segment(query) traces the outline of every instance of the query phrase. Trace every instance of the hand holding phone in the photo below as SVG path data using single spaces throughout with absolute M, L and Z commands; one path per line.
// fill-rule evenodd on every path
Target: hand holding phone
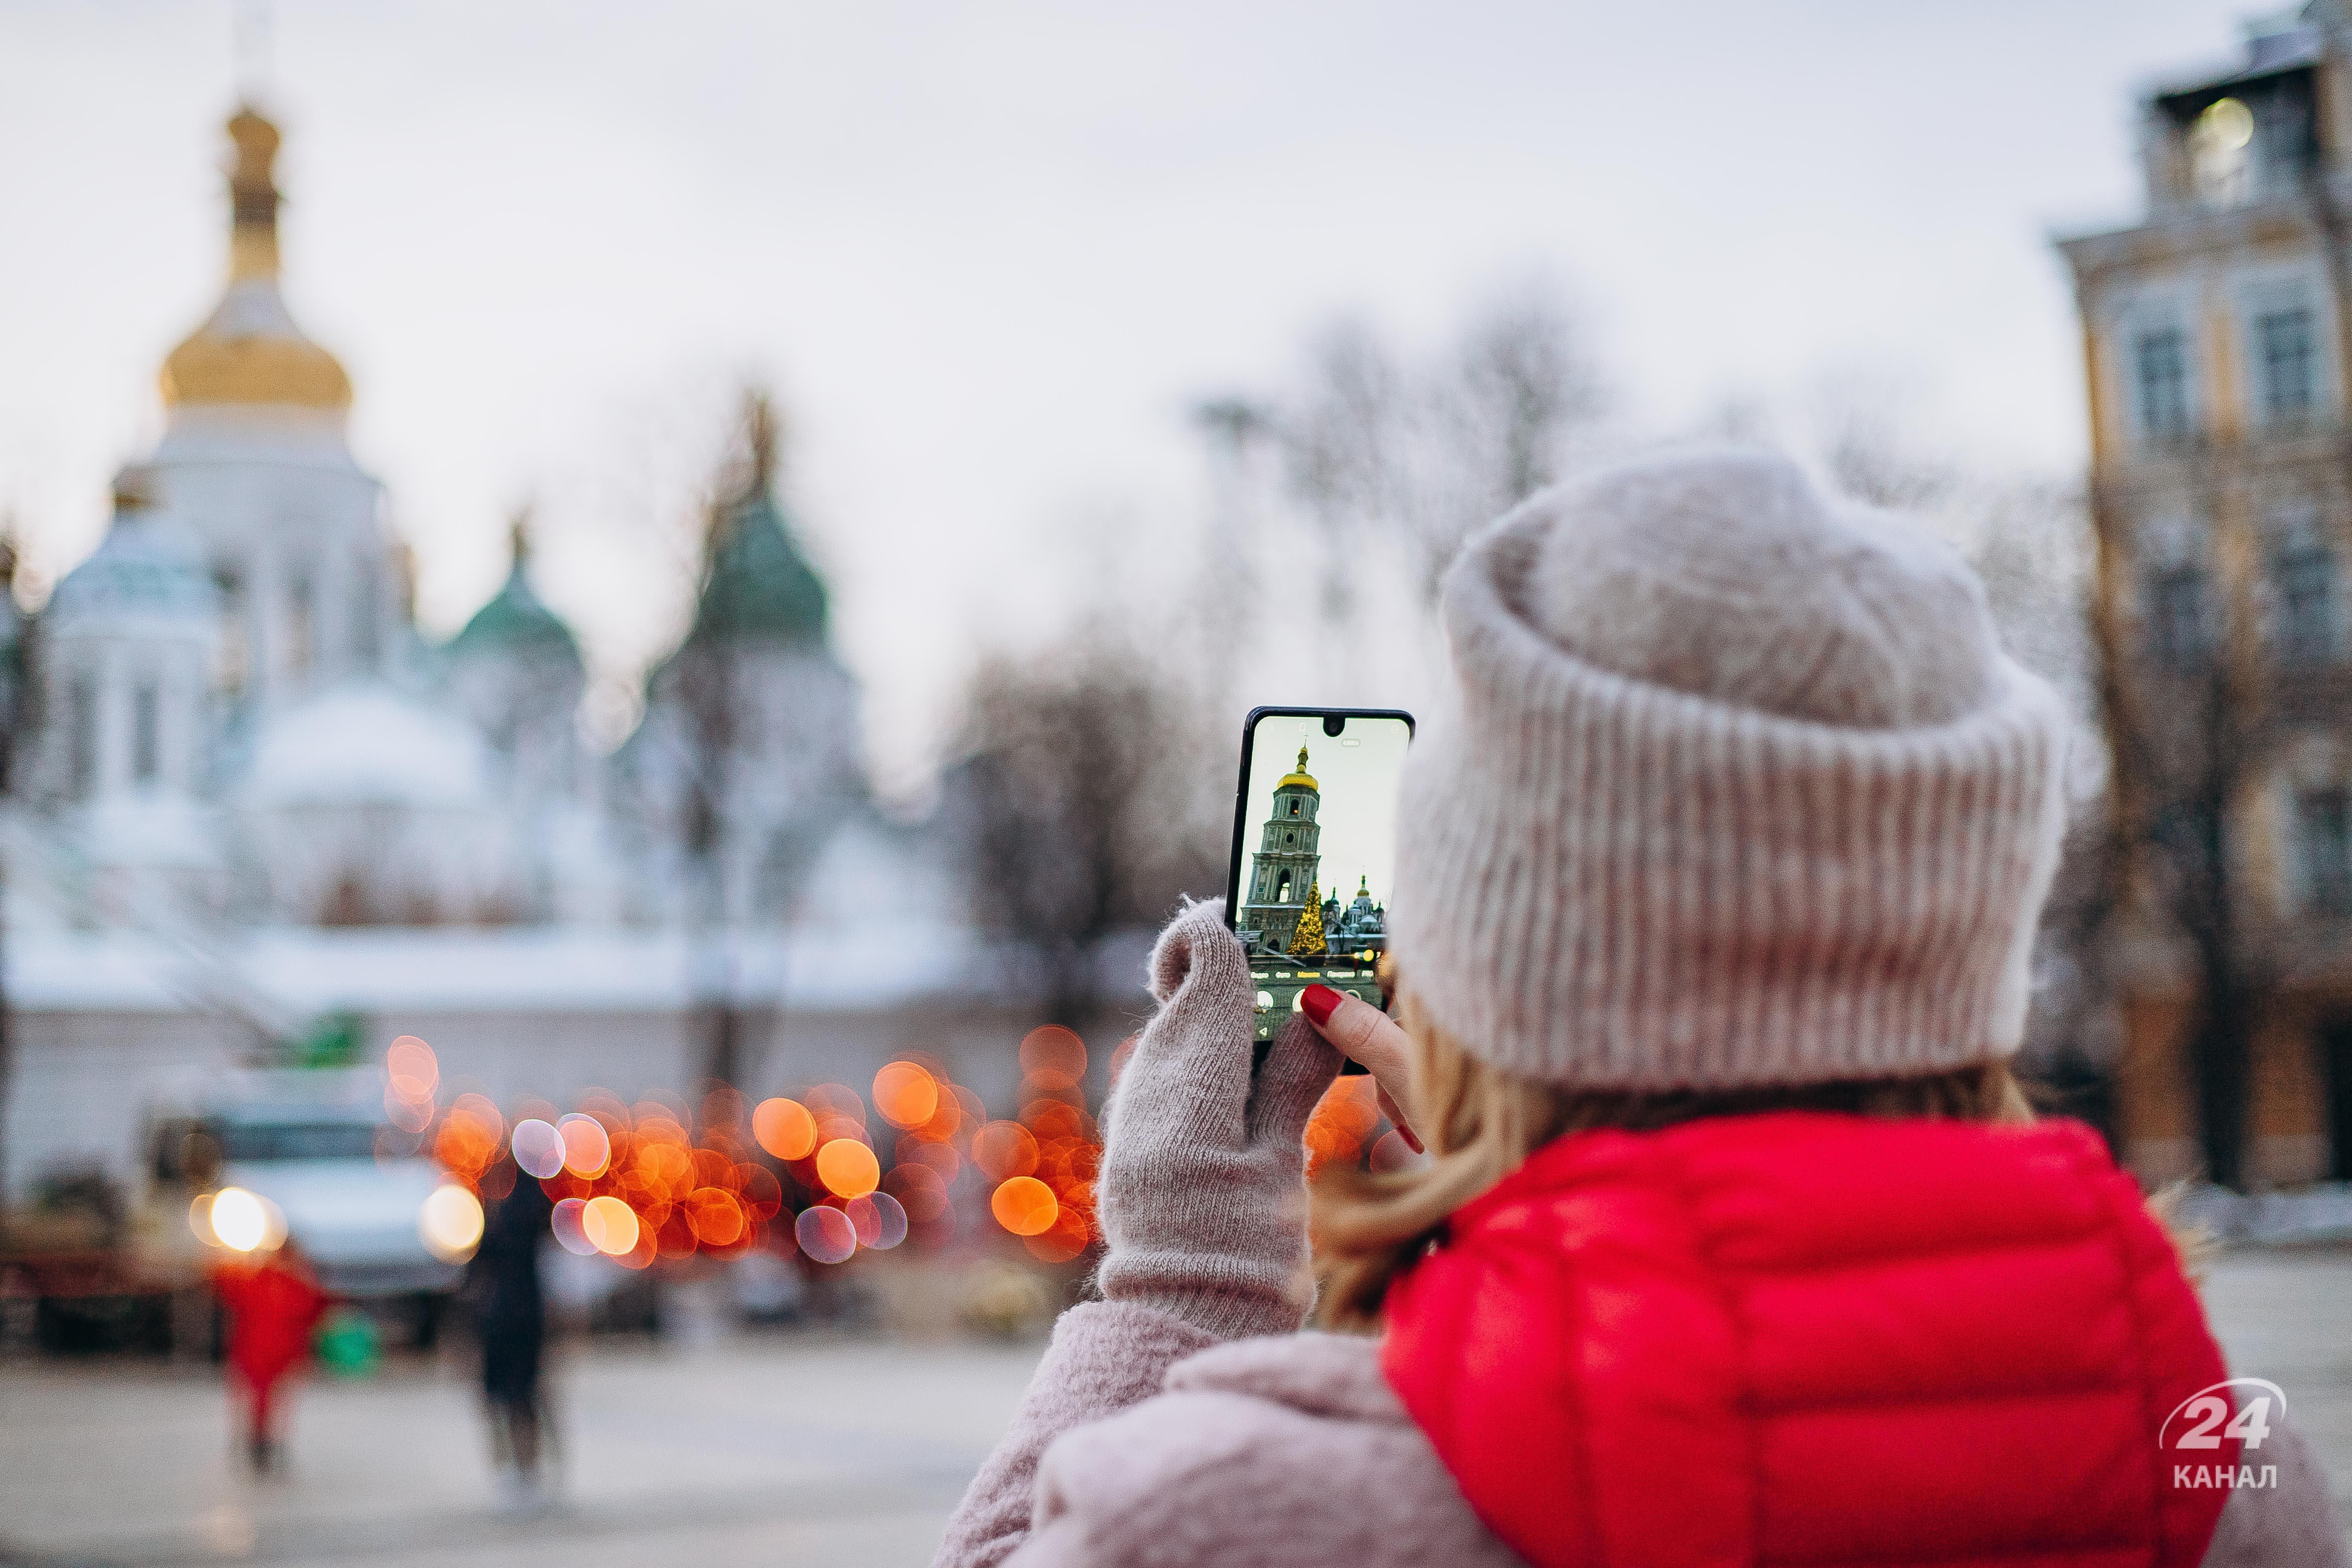
M 1399 710 L 1254 709 L 1245 721 L 1226 907 L 1228 922 L 1244 944 L 1256 989 L 1255 1038 L 1260 1058 L 1308 986 L 1319 984 L 1385 1007 L 1388 892 L 1392 870 L 1396 806 L 1402 762 L 1412 733 L 1413 719 Z

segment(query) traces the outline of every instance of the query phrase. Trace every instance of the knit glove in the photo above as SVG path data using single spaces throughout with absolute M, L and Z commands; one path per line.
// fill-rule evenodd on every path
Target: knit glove
M 1313 1303 L 1313 1283 L 1307 1268 L 1303 1133 L 1308 1116 L 1336 1075 L 1342 1058 L 1299 1016 L 1281 1029 L 1263 1069 L 1252 1076 L 1255 992 L 1243 945 L 1223 922 L 1223 900 L 1191 904 L 1162 931 L 1150 963 L 1151 991 L 1159 1005 L 1111 1098 L 1097 1194 L 1108 1248 L 1097 1279 L 1105 1299 L 1152 1306 L 1223 1340 L 1297 1331 Z

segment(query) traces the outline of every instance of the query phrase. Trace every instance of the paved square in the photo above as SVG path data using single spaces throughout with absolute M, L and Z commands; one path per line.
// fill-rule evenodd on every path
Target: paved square
M 125 1362 L 0 1366 L 0 1562 L 43 1566 L 244 1562 L 381 1568 L 919 1568 L 929 1559 L 949 1510 L 1012 1414 L 1041 1347 L 747 1336 L 698 1352 L 602 1344 L 571 1356 L 556 1374 L 567 1469 L 564 1505 L 550 1517 L 518 1522 L 497 1513 L 478 1413 L 459 1367 L 406 1366 L 360 1383 L 317 1382 L 299 1394 L 286 1476 L 256 1485 L 232 1463 L 226 1400 L 212 1371 Z M 2326 1458 L 2340 1510 L 2352 1506 L 2352 1252 L 2225 1257 L 2208 1283 L 2208 1302 L 2236 1373 L 2273 1378 Z

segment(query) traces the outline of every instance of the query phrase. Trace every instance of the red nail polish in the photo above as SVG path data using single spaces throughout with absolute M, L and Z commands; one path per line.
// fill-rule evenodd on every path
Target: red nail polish
M 1326 1025 L 1342 1000 L 1342 994 L 1334 989 L 1318 984 L 1307 988 L 1301 996 L 1301 1008 L 1318 1028 Z

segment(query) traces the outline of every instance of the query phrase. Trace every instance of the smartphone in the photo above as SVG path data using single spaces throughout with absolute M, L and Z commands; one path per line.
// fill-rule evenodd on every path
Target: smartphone
M 1255 985 L 1255 1040 L 1260 1062 L 1307 987 L 1319 983 L 1384 1007 L 1387 906 L 1392 873 L 1400 774 L 1415 724 L 1403 710 L 1259 707 L 1245 718 L 1226 901 L 1227 921 L 1244 944 Z M 1352 1060 L 1342 1070 L 1361 1072 Z

